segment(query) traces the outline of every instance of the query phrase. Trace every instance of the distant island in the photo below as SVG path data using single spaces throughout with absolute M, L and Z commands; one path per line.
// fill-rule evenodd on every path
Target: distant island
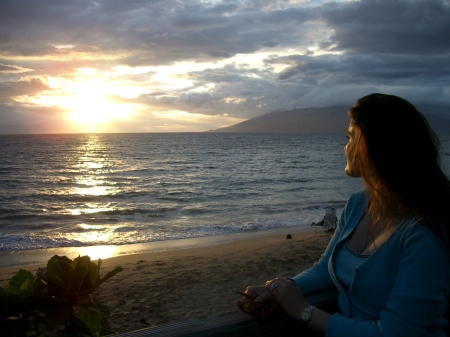
M 288 111 L 277 111 L 268 113 L 245 121 L 237 124 L 209 131 L 219 133 L 293 133 L 316 134 L 345 134 L 349 121 L 347 113 L 349 107 L 337 106 L 332 107 L 312 108 L 296 109 Z M 450 119 L 434 115 L 426 115 L 430 124 L 437 134 L 446 134 L 450 133 Z

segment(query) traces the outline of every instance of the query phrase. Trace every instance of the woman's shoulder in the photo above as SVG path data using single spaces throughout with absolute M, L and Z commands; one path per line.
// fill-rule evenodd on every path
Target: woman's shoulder
M 433 253 L 439 254 L 444 253 L 444 255 L 448 255 L 448 250 L 447 246 L 437 232 L 432 230 L 430 227 L 419 221 L 412 215 L 409 215 L 402 221 L 395 231 L 397 235 L 397 239 L 401 242 L 403 247 L 420 246 L 427 251 L 432 255 L 431 250 L 437 250 Z
M 365 204 L 366 204 L 368 200 L 368 196 L 365 190 L 360 190 L 358 191 L 353 193 L 348 200 L 348 202 L 352 202 L 354 203 L 361 202 Z
M 368 197 L 364 190 L 362 190 L 357 192 L 353 193 L 347 201 L 346 205 L 343 210 L 340 221 L 338 226 L 342 232 L 344 236 L 350 232 L 356 227 L 366 208 L 368 201 Z
M 365 209 L 368 203 L 368 196 L 364 190 L 360 190 L 360 191 L 353 193 L 347 201 L 347 203 L 344 210 L 344 213 L 352 213 L 356 210 Z

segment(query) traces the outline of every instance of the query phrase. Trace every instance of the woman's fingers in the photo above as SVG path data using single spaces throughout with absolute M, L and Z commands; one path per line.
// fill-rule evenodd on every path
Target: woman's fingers
M 256 300 L 264 302 L 262 300 L 267 297 L 267 295 L 261 296 L 265 293 L 268 293 L 264 286 L 248 286 L 245 291 L 245 293 L 244 297 L 242 301 L 244 302 L 252 300 Z M 269 295 L 270 299 L 271 297 L 270 292 Z M 262 297 L 263 298 L 259 299 L 258 298 Z
M 266 282 L 266 289 L 271 292 L 271 290 L 275 290 L 280 286 L 285 286 L 290 284 L 295 286 L 295 284 L 291 281 L 284 278 L 282 278 L 278 277 L 274 279 Z
M 256 298 L 255 297 L 255 301 L 257 301 L 265 303 L 271 301 L 275 300 L 274 299 L 273 295 L 268 291 L 265 288 L 265 291 L 260 295 Z
M 304 307 L 308 306 L 303 294 L 297 287 L 294 282 L 283 278 L 276 278 L 265 284 L 268 292 L 272 295 L 275 300 L 283 309 L 287 314 L 293 317 L 298 317 L 299 313 Z
M 277 300 L 285 296 L 289 296 L 294 293 L 296 293 L 294 294 L 300 293 L 303 298 L 303 295 L 294 282 L 284 278 L 276 278 L 267 283 L 266 288 L 275 298 Z
M 252 297 L 256 301 L 262 302 L 264 303 L 276 300 L 273 293 L 272 294 L 271 288 L 275 287 L 274 289 L 282 283 L 284 284 L 288 282 L 293 284 L 293 282 L 283 278 L 275 278 L 275 279 L 267 281 L 264 286 L 248 286 L 245 292 L 244 298 L 242 300 L 243 302 L 250 301 Z

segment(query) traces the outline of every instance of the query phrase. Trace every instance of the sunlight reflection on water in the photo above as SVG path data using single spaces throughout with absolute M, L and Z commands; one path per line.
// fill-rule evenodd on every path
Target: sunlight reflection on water
M 113 189 L 109 187 L 105 186 L 95 186 L 91 187 L 75 187 L 71 193 L 69 194 L 84 195 L 98 196 L 103 195 L 110 195 L 114 194 Z
M 113 195 L 121 191 L 116 188 L 112 188 L 113 183 L 109 183 L 103 174 L 106 172 L 104 168 L 113 166 L 107 156 L 107 152 L 103 142 L 100 141 L 98 135 L 90 135 L 86 142 L 79 147 L 77 151 L 80 155 L 78 159 L 73 166 L 74 171 L 82 175 L 75 176 L 75 181 L 78 186 L 72 188 L 69 193 L 70 195 L 81 196 L 104 196 Z M 101 243 L 108 243 L 113 235 L 113 227 L 103 228 L 103 226 L 95 227 L 82 223 L 77 226 L 84 232 L 74 232 L 69 235 L 73 240 L 88 243 L 94 242 Z M 66 209 L 73 216 L 85 214 L 91 214 L 114 211 L 114 207 L 110 207 L 110 203 L 86 203 L 84 208 Z M 94 246 L 84 248 L 92 253 L 83 253 L 91 256 L 91 254 L 104 258 L 110 257 L 114 250 L 114 246 Z M 99 177 L 100 173 L 104 176 Z
M 118 255 L 118 247 L 116 246 L 93 246 L 91 247 L 83 247 L 78 249 L 78 253 L 82 256 L 88 255 L 91 259 L 92 260 L 96 260 L 100 258 L 102 259 L 106 259 Z
M 92 226 L 87 224 L 80 224 L 77 228 L 82 231 L 76 232 L 66 233 L 65 237 L 72 241 L 77 242 L 82 242 L 87 243 L 94 242 L 105 245 L 107 246 L 98 246 L 101 247 L 109 247 L 108 244 L 112 242 L 114 238 L 114 233 L 115 227 L 109 225 L 107 226 L 102 226 L 96 225 Z M 103 249 L 93 249 L 97 246 L 87 246 L 87 248 L 96 251 L 96 250 L 103 251 Z M 110 249 L 105 249 L 105 251 L 110 251 Z

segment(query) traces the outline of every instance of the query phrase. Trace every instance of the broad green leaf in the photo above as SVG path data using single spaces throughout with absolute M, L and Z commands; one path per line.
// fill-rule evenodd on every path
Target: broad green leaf
M 65 297 L 67 297 L 69 292 L 69 289 L 64 281 L 60 279 L 57 275 L 50 272 L 51 273 L 47 273 L 48 281 L 52 283 L 52 285 L 56 286 L 58 290 L 57 289 L 58 294 L 56 294 L 61 296 L 61 295 L 65 294 L 64 298 Z
M 102 314 L 92 310 L 87 300 L 84 300 L 85 303 L 81 303 L 82 306 L 78 305 L 76 306 L 77 317 L 86 327 L 96 335 L 100 329 L 105 320 L 105 316 Z
M 24 297 L 30 297 L 33 293 L 34 288 L 33 285 L 33 280 L 27 279 L 22 285 L 20 289 L 20 294 Z
M 21 285 L 20 290 L 25 290 L 25 291 L 29 289 L 30 286 L 32 286 L 31 282 L 33 281 L 29 279 L 28 279 Z
M 33 274 L 29 271 L 22 269 L 20 269 L 11 279 L 8 286 L 8 292 L 19 294 L 21 293 L 24 294 L 28 294 L 29 290 L 31 286 L 31 293 L 29 293 L 30 296 L 32 292 L 32 290 Z M 22 291 L 22 286 L 26 283 L 23 290 Z
M 70 274 L 69 285 L 69 289 L 73 292 L 77 292 L 81 290 L 84 283 L 85 283 L 85 279 L 88 273 L 90 260 L 89 256 L 82 256 L 84 257 L 79 257 L 75 259 L 71 265 L 72 270 Z M 92 288 L 89 284 L 87 288 Z
M 78 336 L 97 337 L 97 334 L 88 326 L 82 321 L 78 318 L 75 318 L 76 324 L 77 322 L 78 332 Z
M 89 272 L 89 278 L 90 282 L 93 287 L 97 284 L 100 278 L 99 275 L 99 270 L 98 265 L 91 261 L 89 267 L 90 265 Z
M 73 261 L 65 256 L 61 256 L 55 255 L 48 261 L 47 268 L 49 267 L 49 263 L 51 267 L 56 266 L 59 268 L 63 270 L 67 273 L 69 272 L 71 268 L 70 266 Z
M 71 270 L 75 269 L 81 258 L 81 255 L 78 256 L 78 257 L 73 260 L 70 264 L 70 266 Z
M 64 256 L 62 257 L 55 255 L 48 261 L 47 266 L 47 271 L 45 274 L 48 278 L 50 274 L 51 275 L 58 279 L 64 284 L 68 283 L 69 274 L 71 269 L 70 266 L 71 260 Z

